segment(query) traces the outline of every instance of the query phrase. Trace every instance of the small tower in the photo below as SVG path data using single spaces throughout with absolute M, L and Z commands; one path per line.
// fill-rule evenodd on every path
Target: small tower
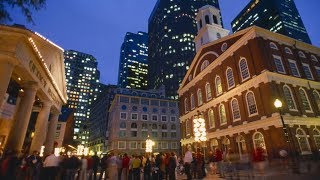
M 229 34 L 229 30 L 223 29 L 221 19 L 220 10 L 210 5 L 206 5 L 199 9 L 198 13 L 196 17 L 198 33 L 194 40 L 196 45 L 196 52 L 203 45 L 221 38 L 222 37 L 226 36 Z

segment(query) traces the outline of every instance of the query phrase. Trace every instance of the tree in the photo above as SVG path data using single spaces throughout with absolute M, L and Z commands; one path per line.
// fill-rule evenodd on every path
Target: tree
M 22 13 L 26 18 L 28 22 L 34 23 L 33 21 L 32 14 L 32 10 L 36 10 L 37 11 L 45 7 L 46 3 L 46 0 L 0 0 L 0 23 L 3 23 L 8 21 L 12 21 L 12 19 L 10 15 L 9 8 L 13 9 L 17 8 L 21 10 Z

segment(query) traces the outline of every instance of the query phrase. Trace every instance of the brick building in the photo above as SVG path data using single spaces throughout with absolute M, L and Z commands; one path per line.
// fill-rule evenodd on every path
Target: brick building
M 250 153 L 259 146 L 265 149 L 269 159 L 278 158 L 280 149 L 292 150 L 298 155 L 305 155 L 318 154 L 320 146 L 320 49 L 309 44 L 254 26 L 204 45 L 199 49 L 178 91 L 180 98 L 181 143 L 183 154 L 189 144 L 194 148 L 199 144 L 194 141 L 193 122 L 194 117 L 202 116 L 205 120 L 207 141 L 203 145 L 207 150 L 219 147 L 224 150 L 231 148 L 242 156 L 245 152 Z M 289 127 L 288 131 L 291 143 L 287 143 L 282 127 L 280 112 L 273 106 L 276 98 L 281 100 L 283 104 L 281 110 L 285 125 Z

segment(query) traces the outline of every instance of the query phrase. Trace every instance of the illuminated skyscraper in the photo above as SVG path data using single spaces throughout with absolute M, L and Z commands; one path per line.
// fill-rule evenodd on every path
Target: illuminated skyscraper
M 128 32 L 125 37 L 121 49 L 120 60 L 119 64 L 118 85 L 123 88 L 127 88 L 140 89 L 146 90 L 148 87 L 148 81 L 147 77 L 148 71 L 148 65 L 147 61 L 148 53 L 148 34 L 144 32 L 138 32 L 137 34 Z
M 88 140 L 89 135 L 87 126 L 90 115 L 90 106 L 97 97 L 99 90 L 99 83 L 100 73 L 97 69 L 97 62 L 95 58 L 91 55 L 76 51 L 72 50 L 68 50 L 64 52 L 65 58 L 65 67 L 67 87 L 68 100 L 67 104 L 68 108 L 72 108 L 75 109 L 74 114 L 74 134 L 73 139 L 80 144 L 86 144 Z
M 282 34 L 301 41 L 311 44 L 311 42 L 301 18 L 293 0 L 251 0 L 249 4 L 244 8 L 232 22 L 231 24 L 233 32 L 236 32 L 251 26 L 255 25 L 269 30 L 278 33 Z
M 206 5 L 211 5 L 219 9 L 219 5 L 218 0 L 158 0 L 149 18 L 148 30 L 149 38 L 149 54 L 148 58 L 149 68 L 149 81 L 148 81 L 150 89 L 156 89 L 165 84 L 166 92 L 168 97 L 174 99 L 178 99 L 177 92 L 178 88 L 195 55 L 195 48 L 194 39 L 197 34 L 197 24 L 195 19 L 198 9 Z M 222 20 L 220 20 L 222 26 Z

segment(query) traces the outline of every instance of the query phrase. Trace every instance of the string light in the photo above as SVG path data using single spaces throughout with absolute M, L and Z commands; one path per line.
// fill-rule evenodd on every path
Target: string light
M 207 141 L 206 132 L 205 124 L 205 120 L 203 118 L 199 118 L 195 117 L 197 118 L 193 119 L 194 126 L 194 130 L 195 140 L 196 142 L 203 141 Z

